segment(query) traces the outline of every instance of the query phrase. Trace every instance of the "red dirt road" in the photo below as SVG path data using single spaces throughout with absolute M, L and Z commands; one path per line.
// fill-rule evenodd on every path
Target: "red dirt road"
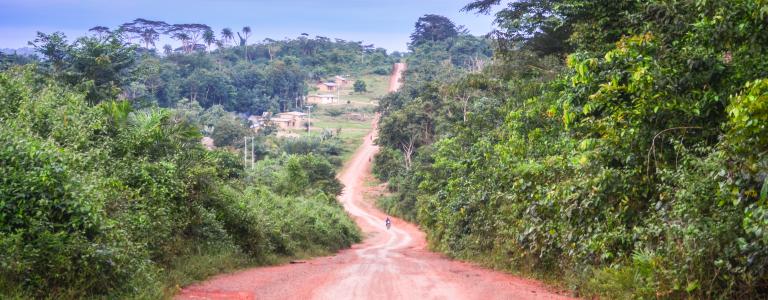
M 538 282 L 482 268 L 466 263 L 450 260 L 426 249 L 425 235 L 415 225 L 393 218 L 393 227 L 388 231 L 384 225 L 385 215 L 363 199 L 364 179 L 370 172 L 370 159 L 379 149 L 372 143 L 375 127 L 338 176 L 346 188 L 339 199 L 364 233 L 365 241 L 333 256 L 313 259 L 302 263 L 251 269 L 231 274 L 221 275 L 204 282 L 185 287 L 176 298 L 181 299 L 568 299 L 568 297 L 554 293 Z M 400 65 L 393 74 L 394 89 L 399 87 L 399 74 L 406 66 Z
M 393 67 L 393 70 L 390 79 L 389 83 L 388 92 L 393 92 L 397 91 L 401 87 L 403 83 L 402 80 L 403 72 L 405 71 L 406 65 L 405 63 L 395 63 Z

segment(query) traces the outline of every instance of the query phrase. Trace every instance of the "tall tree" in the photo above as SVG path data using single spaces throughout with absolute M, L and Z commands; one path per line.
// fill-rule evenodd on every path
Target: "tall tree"
M 128 70 L 134 65 L 136 46 L 125 43 L 118 35 L 113 34 L 104 40 L 92 37 L 81 37 L 70 47 L 70 66 L 67 71 L 66 80 L 73 84 L 82 84 L 89 90 L 85 98 L 92 104 L 116 98 L 119 94 L 127 75 Z
M 177 32 L 173 34 L 172 33 L 171 37 L 178 40 L 182 43 L 182 48 L 186 54 L 190 52 L 192 47 L 190 45 L 190 36 L 185 33 L 181 32 Z
M 270 61 L 272 61 L 277 53 L 282 49 L 281 45 L 279 42 L 269 38 L 265 39 L 264 41 L 265 42 Z
M 28 43 L 31 46 L 38 52 L 44 56 L 48 63 L 50 63 L 55 73 L 60 73 L 65 65 L 65 59 L 69 52 L 70 47 L 66 39 L 66 35 L 60 32 L 56 32 L 51 34 L 46 34 L 41 32 L 37 32 L 37 37 L 32 41 Z
M 140 18 L 137 18 L 131 22 L 123 23 L 118 29 L 128 40 L 129 42 L 134 39 L 138 39 L 143 43 L 145 48 L 149 49 L 150 45 L 154 47 L 155 43 L 159 38 L 161 33 L 166 32 L 170 25 L 162 21 L 157 21 Z
M 183 41 L 185 46 L 185 52 L 189 53 L 198 48 L 198 43 L 205 33 L 212 30 L 209 26 L 202 24 L 192 23 L 190 24 L 175 24 L 170 26 L 165 32 L 167 34 L 171 34 L 172 37 Z
M 243 35 L 241 37 L 240 32 L 237 33 L 239 38 L 240 38 L 240 44 L 245 47 L 244 48 L 244 57 L 246 61 L 250 61 L 249 60 L 247 52 L 248 48 L 247 41 L 249 37 L 251 32 L 251 28 L 248 26 L 242 27 L 242 31 Z
M 646 1 L 629 0 L 625 1 L 603 0 L 519 0 L 509 2 L 497 12 L 495 22 L 500 29 L 493 32 L 500 46 L 507 48 L 514 48 L 522 46 L 541 54 L 562 54 L 572 51 L 577 48 L 584 50 L 607 50 L 624 35 L 628 34 L 627 30 L 633 22 L 641 18 L 633 15 L 640 11 L 639 7 Z M 474 11 L 480 13 L 488 14 L 497 6 L 501 4 L 501 0 L 476 0 L 464 7 L 463 11 Z
M 203 36 L 203 40 L 206 44 L 209 51 L 211 51 L 211 45 L 216 43 L 216 40 L 214 32 L 212 30 L 208 30 L 204 32 Z
M 232 41 L 234 37 L 233 31 L 229 28 L 223 28 L 221 32 L 222 39 L 225 45 Z
M 173 50 L 173 47 L 171 45 L 167 44 L 166 43 L 163 47 L 164 53 L 165 55 L 169 55 L 172 54 Z
M 112 33 L 110 29 L 108 27 L 102 26 L 96 26 L 89 29 L 89 32 L 91 32 L 97 37 L 101 39 L 102 39 L 106 37 Z
M 454 23 L 449 19 L 443 16 L 431 14 L 427 14 L 418 19 L 415 25 L 415 31 L 410 35 L 411 41 L 409 45 L 411 49 L 415 48 L 424 43 L 429 42 L 443 41 L 458 35 L 458 32 Z
M 148 28 L 141 32 L 141 38 L 145 45 L 145 48 L 149 49 L 149 46 L 155 47 L 155 41 L 159 40 L 160 33 L 151 28 Z

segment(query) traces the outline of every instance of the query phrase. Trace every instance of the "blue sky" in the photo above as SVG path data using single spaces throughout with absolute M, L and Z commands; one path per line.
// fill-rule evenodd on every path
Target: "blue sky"
M 480 35 L 492 31 L 492 17 L 459 11 L 469 0 L 314 0 L 260 0 L 256 1 L 236 0 L 192 0 L 180 1 L 146 0 L 125 1 L 69 0 L 0 0 L 0 48 L 17 48 L 26 46 L 27 42 L 33 39 L 36 31 L 50 32 L 63 31 L 70 39 L 87 34 L 87 29 L 100 24 L 112 28 L 139 17 L 173 23 L 201 23 L 209 25 L 218 33 L 225 26 L 237 30 L 246 25 L 252 26 L 253 36 L 250 41 L 261 40 L 268 37 L 273 39 L 292 38 L 302 33 L 370 43 L 395 51 L 404 51 L 415 22 L 423 14 L 439 14 L 450 18 L 458 25 L 465 25 L 473 34 Z

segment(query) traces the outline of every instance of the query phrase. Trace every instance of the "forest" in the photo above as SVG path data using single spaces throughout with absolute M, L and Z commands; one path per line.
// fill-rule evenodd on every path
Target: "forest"
M 392 194 L 377 203 L 388 212 L 418 223 L 426 233 L 431 248 L 453 257 L 555 283 L 585 298 L 628 299 L 755 299 L 768 297 L 768 65 L 768 2 L 760 0 L 690 1 L 474 0 L 463 8 L 469 13 L 494 14 L 497 30 L 491 34 L 493 57 L 459 57 L 451 52 L 464 44 L 455 24 L 442 17 L 421 18 L 411 38 L 405 87 L 381 100 L 378 144 L 383 148 L 374 160 L 374 174 L 386 182 Z
M 302 107 L 304 98 L 309 88 L 306 82 L 321 80 L 344 74 L 362 75 L 367 73 L 388 74 L 392 63 L 400 59 L 401 53 L 388 54 L 386 50 L 369 44 L 317 36 L 312 38 L 306 33 L 294 39 L 276 40 L 268 39 L 250 44 L 251 27 L 245 26 L 238 32 L 224 27 L 218 35 L 209 26 L 202 24 L 175 24 L 138 18 L 113 30 L 103 26 L 95 26 L 89 30 L 90 34 L 70 42 L 62 32 L 46 33 L 38 32 L 37 37 L 28 43 L 41 55 L 41 67 L 58 79 L 72 85 L 88 85 L 88 102 L 97 103 L 105 99 L 129 100 L 139 106 L 173 107 L 183 98 L 199 103 L 204 109 L 218 104 L 228 111 L 260 115 L 264 111 L 281 112 Z M 0 68 L 32 62 L 34 58 L 9 54 L 0 54 Z M 155 45 L 163 38 L 175 40 L 183 46 L 175 48 L 168 44 L 159 48 Z

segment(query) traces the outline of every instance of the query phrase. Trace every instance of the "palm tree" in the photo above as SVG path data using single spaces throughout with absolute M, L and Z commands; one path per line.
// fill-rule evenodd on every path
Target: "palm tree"
M 233 31 L 229 28 L 223 28 L 221 32 L 222 39 L 224 42 L 224 44 L 226 44 L 230 41 L 232 41 L 234 36 Z
M 126 124 L 127 134 L 129 142 L 128 150 L 140 154 L 147 155 L 153 158 L 157 158 L 169 155 L 181 149 L 193 147 L 197 145 L 201 136 L 199 129 L 185 121 L 175 120 L 173 115 L 170 110 L 164 109 L 153 108 L 144 110 L 130 112 L 127 116 Z
M 247 41 L 249 37 L 251 32 L 251 28 L 249 26 L 245 26 L 242 28 L 243 36 L 240 36 L 240 34 L 238 31 L 238 37 L 240 37 L 241 41 L 241 43 L 244 47 L 244 56 L 246 61 L 250 61 L 249 60 L 247 52 L 248 48 Z
M 210 50 L 212 43 L 213 45 L 216 41 L 215 35 L 213 31 L 211 30 L 206 30 L 203 35 L 203 41 L 206 43 L 210 53 L 211 50 Z

